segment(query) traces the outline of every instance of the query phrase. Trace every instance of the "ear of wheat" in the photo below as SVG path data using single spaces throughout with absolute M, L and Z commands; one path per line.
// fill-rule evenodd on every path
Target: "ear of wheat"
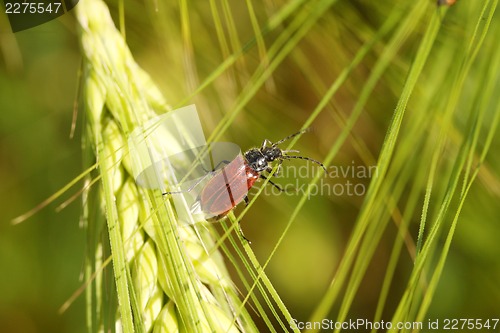
M 147 74 L 136 64 L 120 33 L 116 30 L 107 8 L 101 0 L 82 0 L 76 8 L 80 37 L 84 58 L 83 68 L 84 90 L 83 102 L 86 114 L 88 157 L 98 161 L 98 169 L 93 176 L 101 178 L 100 187 L 84 194 L 84 221 L 89 234 L 88 258 L 86 264 L 86 275 L 89 280 L 95 275 L 95 280 L 87 290 L 88 315 L 87 320 L 90 331 L 107 331 L 114 326 L 117 331 L 130 332 L 221 332 L 256 331 L 255 326 L 242 304 L 224 266 L 223 261 L 209 230 L 196 230 L 191 227 L 178 228 L 174 207 L 162 196 L 161 192 L 138 187 L 133 178 L 127 139 L 133 130 L 158 114 L 168 112 L 168 107 L 161 94 Z M 113 278 L 101 273 L 101 269 L 110 255 L 112 262 Z M 109 288 L 110 282 L 116 286 L 116 296 Z

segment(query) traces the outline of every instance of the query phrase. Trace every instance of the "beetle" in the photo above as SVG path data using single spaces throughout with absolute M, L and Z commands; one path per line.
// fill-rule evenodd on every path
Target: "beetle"
M 240 154 L 233 160 L 217 172 L 207 183 L 203 188 L 194 205 L 194 209 L 200 209 L 207 216 L 216 221 L 223 218 L 240 203 L 244 201 L 248 203 L 247 193 L 259 179 L 268 179 L 262 172 L 272 173 L 273 168 L 273 162 L 278 162 L 278 168 L 276 173 L 279 173 L 283 161 L 289 159 L 301 159 L 310 161 L 320 165 L 326 173 L 326 167 L 318 161 L 307 157 L 295 155 L 287 155 L 290 153 L 297 153 L 300 151 L 294 150 L 282 150 L 278 145 L 300 134 L 307 132 L 308 128 L 288 136 L 274 143 L 265 139 L 261 147 L 249 149 L 243 156 Z M 269 183 L 282 192 L 285 190 L 270 180 Z

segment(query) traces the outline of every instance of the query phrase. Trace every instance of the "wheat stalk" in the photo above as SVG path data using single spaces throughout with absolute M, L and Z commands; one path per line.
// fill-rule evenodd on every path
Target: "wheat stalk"
M 109 284 L 105 274 L 97 274 L 95 281 L 87 290 L 88 315 L 87 320 L 90 331 L 108 331 L 113 325 L 117 331 L 132 332 L 174 332 L 178 331 L 199 332 L 221 332 L 256 331 L 255 326 L 239 300 L 209 231 L 186 227 L 178 228 L 174 208 L 158 191 L 138 187 L 133 177 L 130 154 L 126 143 L 132 131 L 157 115 L 168 111 L 168 106 L 150 78 L 135 62 L 121 35 L 116 29 L 105 4 L 100 0 L 82 0 L 76 8 L 83 54 L 84 104 L 87 117 L 88 146 L 99 166 L 95 173 L 102 178 L 99 190 L 84 194 L 84 221 L 89 233 L 89 252 L 86 271 L 87 279 L 100 270 L 110 252 L 113 265 L 113 282 L 116 286 L 117 299 L 109 290 Z M 100 212 L 105 212 L 105 224 Z

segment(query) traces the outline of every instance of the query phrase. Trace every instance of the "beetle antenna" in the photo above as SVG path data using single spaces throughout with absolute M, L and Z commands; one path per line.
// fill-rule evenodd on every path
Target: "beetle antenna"
M 307 128 L 305 129 L 290 135 L 274 143 L 273 144 L 272 146 L 274 147 L 288 140 L 289 140 L 298 135 L 311 131 L 311 128 Z
M 310 161 L 317 164 L 322 167 L 326 174 L 327 171 L 326 167 L 320 162 L 314 159 L 302 156 L 287 155 L 283 155 L 282 157 L 281 155 L 281 159 L 300 159 Z

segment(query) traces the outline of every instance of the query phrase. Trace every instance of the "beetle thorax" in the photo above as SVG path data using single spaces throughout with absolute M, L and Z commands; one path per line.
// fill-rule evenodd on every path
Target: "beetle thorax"
M 249 166 L 249 167 L 258 172 L 261 172 L 265 170 L 268 166 L 268 160 L 267 160 L 265 155 L 262 153 L 260 149 L 254 148 L 245 152 L 245 158 Z

